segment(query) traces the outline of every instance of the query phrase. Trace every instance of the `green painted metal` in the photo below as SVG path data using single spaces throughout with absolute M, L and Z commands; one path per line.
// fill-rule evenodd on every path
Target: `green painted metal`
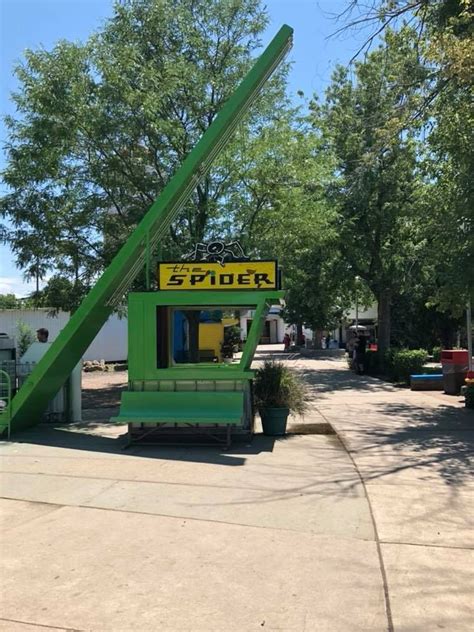
M 128 307 L 129 352 L 128 363 L 129 380 L 188 379 L 194 380 L 205 379 L 251 379 L 253 375 L 249 370 L 262 330 L 265 317 L 271 305 L 284 297 L 284 291 L 277 290 L 233 291 L 188 291 L 138 292 L 129 294 Z M 251 309 L 256 308 L 256 316 L 253 320 L 240 362 L 230 365 L 205 363 L 176 365 L 168 368 L 158 367 L 157 362 L 157 306 L 176 308 L 238 307 Z M 166 355 L 171 357 L 170 336 L 168 336 Z
M 242 420 L 244 392 L 133 392 L 122 392 L 120 415 L 110 420 L 116 423 L 170 423 L 182 425 L 187 424 L 214 424 L 221 425 L 240 424 Z
M 262 334 L 265 320 L 271 305 L 271 300 L 267 298 L 257 304 L 257 308 L 249 331 L 240 362 L 240 367 L 244 370 L 249 370 L 252 361 L 259 341 Z
M 226 291 L 206 290 L 189 290 L 177 291 L 165 290 L 167 291 L 157 292 L 152 295 L 156 305 L 188 307 L 227 306 L 232 306 L 244 308 L 252 308 L 264 301 L 270 301 L 277 304 L 285 295 L 285 291 L 281 290 L 230 290 Z M 129 295 L 130 300 L 136 297 L 151 296 L 151 293 L 134 293 Z
M 147 246 L 153 250 L 202 177 L 206 174 L 212 162 L 225 145 L 234 129 L 256 98 L 265 82 L 290 48 L 293 30 L 288 26 L 284 25 L 229 99 L 217 117 L 146 214 L 140 223 L 84 300 L 12 401 L 12 413 L 11 426 L 13 430 L 35 425 L 48 403 L 55 395 L 112 312 L 114 305 L 118 304 L 145 262 Z
M 150 234 L 148 230 L 146 237 L 146 253 L 145 257 L 146 267 L 146 289 L 150 291 L 151 285 L 151 261 L 150 238 Z
M 228 364 L 213 364 L 201 363 L 199 364 L 188 364 L 176 365 L 168 369 L 158 369 L 159 373 L 154 370 L 152 377 L 149 373 L 146 377 L 130 377 L 130 381 L 134 380 L 139 381 L 176 380 L 215 380 L 219 381 L 226 380 L 242 380 L 253 379 L 254 375 L 254 370 L 244 371 L 240 368 L 240 363 Z M 141 375 L 146 374 L 142 370 Z

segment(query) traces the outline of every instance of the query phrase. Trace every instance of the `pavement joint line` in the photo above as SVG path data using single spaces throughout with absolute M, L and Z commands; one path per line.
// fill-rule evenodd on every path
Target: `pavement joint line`
M 469 551 L 474 550 L 474 546 L 462 546 L 448 545 L 425 543 L 408 542 L 400 541 L 389 541 L 381 540 L 380 544 L 385 546 L 386 545 L 414 546 L 419 547 L 446 549 Z
M 64 478 L 86 480 L 109 481 L 113 483 L 129 483 L 146 484 L 165 485 L 185 487 L 191 487 L 221 489 L 235 489 L 249 491 L 264 492 L 293 493 L 300 488 L 290 488 L 286 489 L 276 488 L 256 487 L 199 483 L 190 483 L 186 482 L 142 480 L 140 479 L 119 479 L 111 477 L 104 477 L 85 475 L 72 475 L 59 473 L 37 472 L 27 472 L 12 470 L 1 470 L 0 475 L 5 474 L 11 474 L 25 476 L 44 476 Z M 323 483 L 327 483 L 347 484 L 347 487 L 352 489 L 354 483 L 354 479 L 341 479 L 331 478 Z M 314 491 L 299 492 L 299 495 L 315 495 Z M 315 481 L 313 486 L 317 485 L 318 481 Z
M 55 506 L 59 508 L 75 508 L 127 514 L 144 515 L 160 518 L 166 518 L 174 520 L 179 520 L 201 522 L 222 525 L 236 526 L 246 528 L 302 534 L 312 535 L 313 536 L 332 537 L 332 535 L 324 532 L 308 531 L 302 531 L 297 529 L 249 524 L 219 520 L 194 517 L 170 514 L 166 514 L 118 508 L 79 504 L 75 505 L 56 503 L 49 501 L 38 501 L 21 498 L 16 498 L 0 496 L 0 499 L 14 501 Z M 337 539 L 347 541 L 351 541 L 355 540 L 370 543 L 375 543 L 373 539 L 358 537 L 350 537 L 337 535 Z M 388 631 L 393 632 L 393 630 Z
M 108 482 L 110 483 L 103 489 L 94 494 L 87 498 L 86 502 L 91 503 L 99 496 L 105 492 L 106 492 L 110 490 L 116 485 L 118 481 L 117 480 L 113 480 Z
M 375 541 L 381 574 L 384 594 L 386 615 L 387 617 L 387 632 L 394 632 L 394 626 L 391 608 L 390 597 L 388 585 L 388 581 L 382 552 L 381 543 L 379 538 L 377 526 L 373 509 L 364 479 L 358 468 L 357 464 L 343 439 L 339 434 L 336 427 L 333 426 L 336 434 L 353 465 L 357 473 L 364 491 L 369 510 L 374 532 Z M 323 418 L 330 424 L 331 422 L 322 414 Z
M 10 618 L 0 617 L 0 621 L 3 621 L 15 623 L 19 623 L 25 625 L 40 627 L 57 630 L 69 632 L 85 632 L 84 630 L 76 628 L 72 628 L 68 627 L 51 625 L 14 619 Z
M 20 502 L 31 503 L 36 504 L 45 505 L 50 509 L 47 512 L 28 518 L 21 522 L 13 526 L 2 525 L 2 529 L 5 533 L 13 530 L 18 527 L 21 527 L 25 525 L 30 525 L 31 523 L 57 511 L 65 506 L 60 504 L 54 505 L 39 501 L 26 501 L 19 499 L 8 499 L 14 502 Z

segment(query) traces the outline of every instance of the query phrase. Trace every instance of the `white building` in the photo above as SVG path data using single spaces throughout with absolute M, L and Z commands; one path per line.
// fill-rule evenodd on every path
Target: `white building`
M 282 343 L 286 329 L 286 325 L 281 315 L 282 307 L 278 305 L 273 305 L 270 309 L 265 321 L 264 328 L 260 341 L 260 344 L 271 344 Z M 250 327 L 255 316 L 255 310 L 248 310 L 241 313 L 240 319 L 241 339 L 246 341 Z
M 49 342 L 53 342 L 70 318 L 69 312 L 58 312 L 55 316 L 50 315 L 50 310 L 46 308 L 37 308 L 39 309 L 0 310 L 0 333 L 4 333 L 15 340 L 18 336 L 17 328 L 20 321 L 26 324 L 34 331 L 40 328 L 46 328 L 49 332 Z M 128 354 L 127 318 L 120 318 L 114 314 L 106 322 L 84 354 L 83 360 L 98 360 L 103 359 L 110 362 L 127 360 Z

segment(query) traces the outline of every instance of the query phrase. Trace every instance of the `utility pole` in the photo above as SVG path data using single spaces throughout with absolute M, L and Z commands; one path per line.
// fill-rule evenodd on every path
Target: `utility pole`
M 356 335 L 358 335 L 358 324 L 359 326 L 358 320 L 359 322 L 358 313 L 358 285 L 360 277 L 356 275 L 355 279 L 356 283 L 355 312 L 355 319 Z

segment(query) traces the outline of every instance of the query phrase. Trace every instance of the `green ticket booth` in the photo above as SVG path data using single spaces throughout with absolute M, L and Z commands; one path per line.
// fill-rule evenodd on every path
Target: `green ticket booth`
M 122 393 L 120 414 L 111 421 L 128 424 L 129 442 L 181 442 L 189 437 L 215 440 L 229 445 L 233 435 L 250 436 L 253 432 L 254 413 L 252 399 L 252 381 L 255 373 L 250 368 L 270 305 L 280 302 L 284 295 L 281 289 L 276 261 L 233 261 L 229 262 L 168 262 L 159 264 L 159 291 L 129 293 L 128 305 L 129 379 L 128 390 Z M 200 330 L 205 328 L 211 318 L 217 332 L 225 314 L 234 316 L 247 309 L 254 313 L 251 326 L 241 351 L 233 361 L 199 348 Z

